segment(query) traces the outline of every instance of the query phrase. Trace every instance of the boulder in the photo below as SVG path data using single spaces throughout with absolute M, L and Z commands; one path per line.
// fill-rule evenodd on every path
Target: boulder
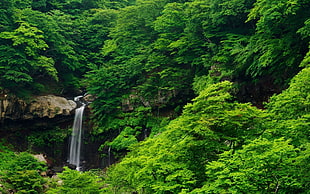
M 35 158 L 40 162 L 48 163 L 47 162 L 47 161 L 44 156 L 43 154 L 37 154 L 32 156 Z
M 0 120 L 7 119 L 17 120 L 20 119 L 25 120 L 30 119 L 47 117 L 49 118 L 53 118 L 58 115 L 70 115 L 72 111 L 76 108 L 77 104 L 73 101 L 60 96 L 50 95 L 33 97 L 30 101 L 23 100 L 11 95 L 3 94 L 5 95 L 0 95 Z
M 36 97 L 30 104 L 29 103 L 26 109 L 26 114 L 23 115 L 23 119 L 31 119 L 35 117 L 43 118 L 44 117 L 53 118 L 57 115 L 69 115 L 72 110 L 76 108 L 76 104 L 75 102 L 71 100 L 67 100 L 66 98 L 52 95 L 49 95 L 45 96 L 40 96 Z

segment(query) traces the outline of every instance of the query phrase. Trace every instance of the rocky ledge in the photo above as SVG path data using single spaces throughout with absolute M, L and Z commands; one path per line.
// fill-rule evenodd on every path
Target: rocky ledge
M 33 99 L 26 101 L 18 98 L 14 96 L 11 96 L 3 93 L 0 97 L 0 120 L 7 119 L 15 120 L 19 119 L 24 120 L 30 119 L 47 117 L 49 118 L 53 118 L 58 115 L 70 115 L 71 111 L 75 109 L 77 105 L 73 100 L 69 100 L 63 97 L 51 95 L 33 97 Z

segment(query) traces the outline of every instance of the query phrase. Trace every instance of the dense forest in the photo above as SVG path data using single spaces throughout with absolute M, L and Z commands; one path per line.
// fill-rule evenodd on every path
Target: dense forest
M 51 94 L 68 98 L 87 93 L 92 100 L 88 107 L 88 131 L 86 136 L 88 143 L 94 142 L 97 155 L 106 163 L 82 172 L 65 167 L 52 177 L 43 175 L 49 166 L 32 157 L 39 150 L 49 149 L 56 156 L 63 149 L 59 145 L 67 141 L 71 130 L 61 125 L 48 128 L 35 129 L 27 125 L 13 130 L 15 120 L 1 118 L 0 138 L 0 193 L 116 193 L 139 193 L 143 194 L 164 193 L 288 193 L 309 193 L 310 181 L 310 0 L 91 0 L 0 0 L 0 104 L 9 96 L 30 102 L 35 96 Z M 21 147 L 21 137 L 25 141 Z

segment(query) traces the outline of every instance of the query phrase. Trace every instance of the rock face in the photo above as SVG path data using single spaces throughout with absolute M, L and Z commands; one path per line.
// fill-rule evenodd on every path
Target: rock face
M 171 103 L 171 100 L 175 100 L 175 99 L 179 93 L 180 92 L 175 90 L 169 91 L 165 91 L 159 90 L 157 94 L 148 98 L 144 98 L 144 97 L 139 95 L 137 91 L 133 90 L 132 90 L 130 95 L 126 98 L 123 98 L 122 101 L 122 111 L 127 112 L 133 111 L 135 108 L 136 107 L 140 106 L 149 107 L 159 107 L 167 105 L 167 104 Z
M 58 115 L 70 115 L 70 112 L 75 109 L 77 105 L 74 101 L 65 99 L 67 98 L 52 95 L 42 96 L 38 96 L 29 101 L 25 101 L 17 98 L 15 96 L 11 96 L 3 93 L 0 97 L 0 120 L 6 119 L 10 119 L 15 120 L 19 119 L 24 120 L 28 119 L 48 117 L 49 118 L 53 118 Z

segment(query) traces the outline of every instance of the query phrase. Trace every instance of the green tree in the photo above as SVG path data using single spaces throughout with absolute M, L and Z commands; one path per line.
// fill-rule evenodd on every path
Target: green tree
M 224 82 L 210 86 L 202 91 L 198 97 L 194 99 L 192 104 L 185 106 L 183 114 L 166 126 L 162 133 L 157 134 L 150 138 L 136 145 L 132 146 L 131 151 L 120 163 L 111 168 L 108 173 L 108 183 L 113 191 L 118 192 L 131 192 L 162 193 L 166 192 L 177 193 L 185 189 L 192 190 L 196 187 L 200 187 L 205 179 L 204 169 L 205 165 L 208 161 L 216 160 L 218 154 L 228 149 L 236 149 L 240 148 L 244 141 L 252 139 L 262 133 L 259 122 L 263 118 L 264 114 L 259 110 L 247 104 L 241 104 L 230 101 L 232 96 L 227 92 L 232 90 L 232 85 L 228 82 Z
M 104 64 L 98 67 L 94 66 L 92 71 L 87 74 L 85 82 L 88 92 L 96 96 L 96 100 L 92 105 L 95 114 L 99 120 L 112 110 L 120 110 L 122 96 L 127 95 L 131 92 L 137 92 L 147 101 L 152 101 L 152 104 L 162 104 L 157 102 L 162 98 L 167 96 L 170 101 L 172 96 L 175 97 L 176 90 L 180 88 L 186 88 L 189 84 L 184 75 L 189 75 L 188 71 L 169 64 L 168 57 L 152 51 L 152 43 L 156 38 L 156 33 L 153 29 L 153 22 L 160 13 L 166 3 L 161 1 L 139 1 L 136 5 L 123 8 L 117 13 L 117 19 L 109 34 L 110 39 L 106 40 L 102 49 L 103 60 Z M 135 91 L 129 89 L 132 87 Z
M 210 162 L 207 166 L 206 171 L 206 184 L 200 189 L 196 189 L 193 193 L 268 193 L 272 192 L 277 193 L 307 193 L 307 189 L 309 184 L 306 180 L 308 176 L 309 165 L 306 164 L 309 162 L 309 144 L 305 146 L 308 148 L 301 150 L 296 148 L 287 140 L 282 138 L 271 141 L 264 139 L 257 139 L 246 145 L 235 153 L 232 150 L 222 153 L 219 160 Z
M 268 110 L 271 115 L 271 119 L 269 129 L 265 134 L 272 137 L 284 137 L 292 139 L 292 143 L 296 146 L 301 146 L 309 141 L 309 132 L 308 128 L 310 121 L 309 111 L 310 109 L 310 89 L 309 84 L 310 72 L 310 68 L 307 67 L 297 74 L 292 80 L 288 89 L 284 90 L 281 94 L 270 97 L 270 101 L 267 105 Z
M 87 79 L 86 78 L 85 84 L 87 84 L 87 91 L 96 97 L 96 99 L 91 105 L 93 108 L 93 112 L 95 120 L 98 124 L 104 125 L 104 122 L 106 122 L 107 114 L 111 113 L 116 114 L 120 110 L 122 95 L 124 95 L 130 86 L 127 80 L 130 75 L 126 74 L 126 69 L 122 69 L 125 67 L 120 67 L 114 66 L 110 67 L 106 66 L 102 66 L 102 67 L 94 69 L 90 71 L 85 75 Z
M 263 0 L 258 0 L 249 15 L 248 21 L 255 20 L 256 21 L 256 34 L 251 39 L 247 51 L 253 59 L 251 63 L 248 67 L 247 72 L 254 77 L 261 75 L 265 72 L 272 75 L 275 75 L 277 80 L 285 79 L 289 76 L 284 72 L 293 71 L 297 73 L 299 71 L 298 66 L 307 51 L 307 45 L 296 32 L 303 26 L 305 21 L 309 18 L 309 12 L 308 14 L 309 4 L 303 0 L 297 0 L 289 1 L 279 0 L 270 2 Z M 250 54 L 252 50 L 254 52 Z
M 307 193 L 307 189 L 310 185 L 306 180 L 309 175 L 309 164 L 309 132 L 308 128 L 309 124 L 309 72 L 309 67 L 304 69 L 291 80 L 290 87 L 280 94 L 272 96 L 267 106 L 268 117 L 263 127 L 266 129 L 261 137 L 243 146 L 242 149 L 235 151 L 228 151 L 221 154 L 219 160 L 213 161 L 207 165 L 205 184 L 201 189 L 197 189 L 192 193 L 241 193 L 239 192 L 264 193 L 274 192 L 279 193 Z
M 91 10 L 85 11 L 81 17 L 79 17 L 75 23 L 77 23 L 75 28 L 79 29 L 80 33 L 76 40 L 79 44 L 77 46 L 77 51 L 79 55 L 85 56 L 85 59 L 83 59 L 83 63 L 100 65 L 105 62 L 104 57 L 101 52 L 104 42 L 109 38 L 108 36 L 111 28 L 115 26 L 116 19 L 118 11 L 110 9 L 93 9 Z
M 2 40 L 3 44 L 0 49 L 2 50 L 1 65 L 1 73 L 2 77 L 1 82 L 1 86 L 11 90 L 13 89 L 20 88 L 20 86 L 28 86 L 34 82 L 33 77 L 36 77 L 40 75 L 45 74 L 58 81 L 57 71 L 54 66 L 54 60 L 41 54 L 43 52 L 49 47 L 44 40 L 43 32 L 36 27 L 24 21 L 19 21 L 21 22 L 17 22 L 18 27 L 12 31 L 5 31 L 0 33 L 0 37 Z

